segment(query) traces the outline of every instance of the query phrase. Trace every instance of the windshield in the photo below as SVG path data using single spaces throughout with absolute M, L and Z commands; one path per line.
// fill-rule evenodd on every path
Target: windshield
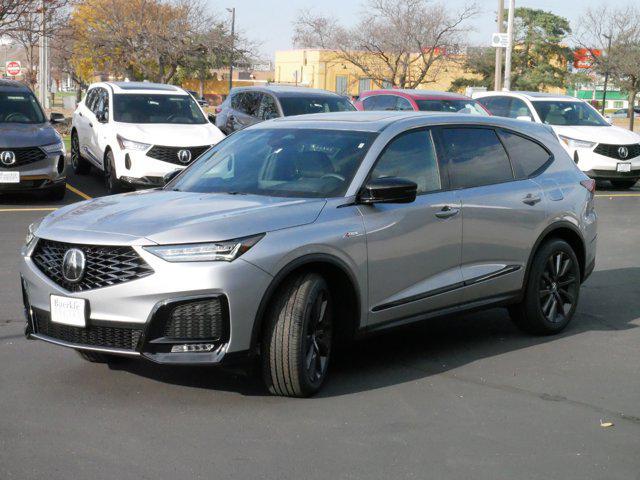
M 194 99 L 189 95 L 143 94 L 114 94 L 114 120 L 118 122 L 152 124 L 203 124 L 207 122 Z
M 284 116 L 288 116 L 317 113 L 348 111 L 355 111 L 355 107 L 346 99 L 338 96 L 319 95 L 317 96 L 303 96 L 279 97 Z
M 609 126 L 609 123 L 603 118 L 590 106 L 584 102 L 552 101 L 533 101 L 532 103 L 542 122 L 549 125 L 565 126 Z
M 36 124 L 45 123 L 46 119 L 42 110 L 34 95 L 28 92 L 20 92 L 16 93 L 6 92 L 0 92 L 0 123 L 13 123 Z
M 485 116 L 489 116 L 488 112 L 474 100 L 459 99 L 459 100 L 450 99 L 430 100 L 414 99 L 420 111 L 450 112 L 451 113 L 461 113 Z
M 321 198 L 343 196 L 377 133 L 308 129 L 256 129 L 240 131 L 230 136 L 198 160 L 173 183 L 168 184 L 166 188 L 182 191 L 211 193 L 252 194 L 285 197 Z

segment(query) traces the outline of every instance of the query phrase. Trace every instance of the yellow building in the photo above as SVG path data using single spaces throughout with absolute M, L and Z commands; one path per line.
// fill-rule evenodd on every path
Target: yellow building
M 323 89 L 336 92 L 340 94 L 354 96 L 371 89 L 390 87 L 390 85 L 381 85 L 372 80 L 359 68 L 354 65 L 339 58 L 336 52 L 330 50 L 314 49 L 296 49 L 298 50 L 277 51 L 275 55 L 275 66 L 274 79 L 276 83 L 290 84 Z M 432 90 L 447 91 L 453 80 L 465 74 L 461 66 L 461 60 L 459 56 L 439 66 L 436 81 L 422 84 L 417 88 Z

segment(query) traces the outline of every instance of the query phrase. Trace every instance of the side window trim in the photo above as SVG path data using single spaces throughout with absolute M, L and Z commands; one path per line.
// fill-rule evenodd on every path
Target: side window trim
M 515 180 L 531 179 L 537 177 L 546 171 L 553 162 L 554 162 L 555 158 L 554 154 L 541 142 L 520 132 L 515 131 L 504 127 L 496 128 L 497 135 L 504 147 L 511 164 Z M 502 132 L 507 132 L 537 144 L 548 153 L 549 157 L 544 164 L 529 175 L 529 176 L 517 179 L 513 160 L 511 158 L 511 154 L 505 143 Z
M 446 165 L 447 179 L 450 190 L 463 190 L 473 188 L 479 188 L 522 180 L 516 178 L 514 168 L 504 143 L 498 132 L 500 127 L 496 127 L 489 125 L 477 125 L 455 124 L 448 124 L 446 125 L 440 125 L 432 127 L 436 133 L 435 137 L 437 138 L 437 150 L 439 154 L 439 158 L 442 158 L 445 165 Z M 483 185 L 479 185 L 463 187 L 451 187 L 453 183 L 450 176 L 450 162 L 446 155 L 442 133 L 443 129 L 475 129 L 492 130 L 501 144 L 509 163 L 511 170 L 512 178 L 504 181 Z
M 418 193 L 417 196 L 426 195 L 448 191 L 450 186 L 448 175 L 444 175 L 445 168 L 440 158 L 435 137 L 433 134 L 436 127 L 431 126 L 427 127 L 421 126 L 406 130 L 396 135 L 388 141 L 382 150 L 378 155 L 369 170 L 363 182 L 357 191 L 360 192 L 371 178 L 372 175 L 381 159 L 390 146 L 399 138 L 404 135 L 421 131 L 427 132 L 429 137 L 431 140 L 432 148 L 441 183 L 441 188 L 437 190 L 433 190 L 426 192 Z

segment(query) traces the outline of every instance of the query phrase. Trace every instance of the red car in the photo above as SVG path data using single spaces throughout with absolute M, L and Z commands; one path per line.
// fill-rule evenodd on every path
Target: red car
M 371 111 L 389 110 L 426 111 L 460 113 L 475 114 L 485 116 L 491 115 L 481 104 L 467 96 L 456 93 L 422 90 L 394 89 L 392 90 L 375 90 L 364 92 L 354 104 L 358 110 Z

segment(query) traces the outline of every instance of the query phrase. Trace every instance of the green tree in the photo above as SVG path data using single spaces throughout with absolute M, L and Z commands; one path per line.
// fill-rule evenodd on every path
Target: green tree
M 547 87 L 563 87 L 569 80 L 570 75 L 566 64 L 572 59 L 572 50 L 564 43 L 571 33 L 569 21 L 565 18 L 543 10 L 522 7 L 515 10 L 514 37 L 514 46 L 512 56 L 512 76 L 511 82 L 513 90 L 541 90 Z M 464 65 L 465 69 L 476 77 L 462 77 L 455 80 L 451 88 L 457 90 L 467 86 L 481 86 L 492 87 L 495 73 L 495 49 L 490 47 L 470 50 Z

